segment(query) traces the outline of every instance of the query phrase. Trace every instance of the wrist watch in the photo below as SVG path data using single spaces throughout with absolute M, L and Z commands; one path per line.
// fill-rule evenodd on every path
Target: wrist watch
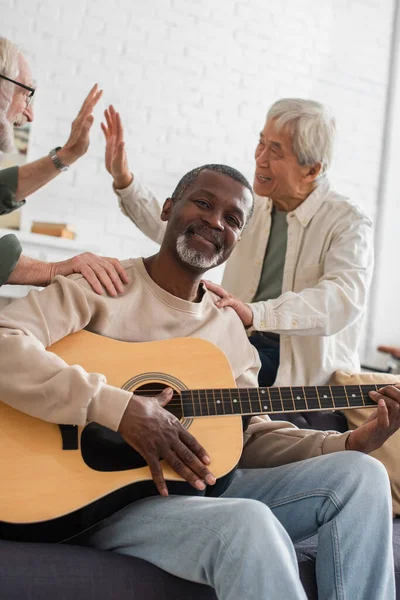
M 69 166 L 63 164 L 59 158 L 57 154 L 57 151 L 61 149 L 61 147 L 56 147 L 49 152 L 49 155 L 54 164 L 59 171 L 67 171 L 69 168 Z

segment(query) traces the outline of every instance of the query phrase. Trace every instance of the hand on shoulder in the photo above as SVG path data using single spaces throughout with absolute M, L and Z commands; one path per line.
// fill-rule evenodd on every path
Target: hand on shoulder
M 50 280 L 57 275 L 62 275 L 67 276 L 76 273 L 81 273 L 89 283 L 95 292 L 101 295 L 105 289 L 110 296 L 116 296 L 123 293 L 124 289 L 123 285 L 129 282 L 128 275 L 118 259 L 98 256 L 89 252 L 85 252 L 65 261 L 52 264 Z
M 251 326 L 253 322 L 253 312 L 249 306 L 228 292 L 220 286 L 208 280 L 203 280 L 208 290 L 216 294 L 220 299 L 215 304 L 218 308 L 222 308 L 228 306 L 232 307 L 236 312 L 242 321 L 245 328 L 247 328 Z

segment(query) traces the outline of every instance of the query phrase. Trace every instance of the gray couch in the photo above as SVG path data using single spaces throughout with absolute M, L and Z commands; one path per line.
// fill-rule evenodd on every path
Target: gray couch
M 0 541 L 0 598 L 7 600 L 169 600 L 217 600 L 213 590 L 206 586 L 189 583 L 168 574 L 142 560 L 114 554 L 97 551 L 77 546 L 7 542 Z M 317 546 L 317 538 L 312 538 L 297 545 L 296 549 L 298 558 L 301 578 L 309 600 L 317 600 L 317 594 L 315 578 L 315 561 Z M 394 526 L 394 549 L 397 591 L 396 600 L 400 600 L 400 519 L 396 519 Z
M 213 590 L 206 586 L 187 582 L 170 575 L 142 560 L 115 554 L 97 551 L 79 546 L 67 545 L 41 544 L 0 541 L 0 598 L 6 600 L 80 600 L 190 600 L 217 600 Z M 301 578 L 309 600 L 317 600 L 315 573 L 315 560 L 317 548 L 317 537 L 299 543 L 296 548 Z M 297 414 L 292 420 L 300 427 L 305 428 L 347 430 L 345 418 L 332 413 L 313 413 Z M 394 552 L 397 589 L 397 599 L 400 600 L 400 519 L 394 519 Z

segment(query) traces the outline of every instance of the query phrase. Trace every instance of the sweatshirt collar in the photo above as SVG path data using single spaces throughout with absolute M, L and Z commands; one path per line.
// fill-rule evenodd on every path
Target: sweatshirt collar
M 153 294 L 161 301 L 165 304 L 174 309 L 195 314 L 201 313 L 208 302 L 211 295 L 203 283 L 200 284 L 204 291 L 203 296 L 200 302 L 191 302 L 173 295 L 168 292 L 155 283 L 148 273 L 143 261 L 143 258 L 138 258 L 133 260 L 139 274 Z

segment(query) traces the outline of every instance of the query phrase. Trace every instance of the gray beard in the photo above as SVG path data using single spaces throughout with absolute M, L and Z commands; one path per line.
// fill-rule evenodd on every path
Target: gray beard
M 195 268 L 207 270 L 218 265 L 223 255 L 223 249 L 219 250 L 216 255 L 211 258 L 208 258 L 199 252 L 188 246 L 187 234 L 182 233 L 178 236 L 176 248 L 179 258 L 184 262 Z
M 12 124 L 8 121 L 4 113 L 0 113 L 0 152 L 7 153 L 15 152 L 16 150 L 14 139 L 14 135 L 13 128 Z

